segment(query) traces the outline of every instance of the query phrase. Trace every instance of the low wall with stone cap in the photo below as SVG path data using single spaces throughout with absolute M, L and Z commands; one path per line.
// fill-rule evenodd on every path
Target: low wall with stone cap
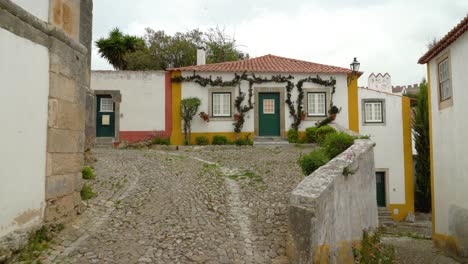
M 304 179 L 293 191 L 290 198 L 289 219 L 288 255 L 292 263 L 353 263 L 352 242 L 361 239 L 363 229 L 378 226 L 378 215 L 376 199 L 376 187 L 373 149 L 375 145 L 371 140 L 358 139 L 351 147 Z

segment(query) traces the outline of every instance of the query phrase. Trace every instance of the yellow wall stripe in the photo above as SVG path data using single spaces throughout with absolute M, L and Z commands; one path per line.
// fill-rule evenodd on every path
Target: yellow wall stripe
M 403 125 L 402 123 L 403 131 L 404 162 L 405 184 L 405 203 L 407 207 L 407 211 L 414 213 L 414 185 L 413 166 L 412 143 L 412 122 L 411 99 L 407 97 L 402 97 L 402 117 Z
M 350 82 L 348 86 L 348 113 L 349 125 L 349 129 L 357 133 L 359 133 L 359 121 L 358 100 L 358 78 L 356 75 Z M 348 78 L 352 78 L 349 75 Z
M 430 166 L 431 188 L 431 193 L 432 215 L 432 234 L 434 235 L 436 234 L 435 229 L 435 223 L 436 225 L 435 218 L 435 201 L 434 178 L 434 171 L 433 148 L 433 142 L 432 137 L 433 139 L 432 122 L 432 107 L 431 86 L 430 65 L 431 64 L 427 63 L 427 83 L 428 97 L 429 125 L 429 129 L 430 151 Z
M 183 145 L 184 139 L 182 132 L 181 125 L 181 119 L 180 110 L 182 93 L 181 88 L 182 85 L 181 82 L 172 82 L 172 129 L 171 136 L 170 141 L 171 139 L 171 144 L 176 145 Z M 171 73 L 171 77 L 177 77 L 181 75 L 181 71 L 175 71 Z

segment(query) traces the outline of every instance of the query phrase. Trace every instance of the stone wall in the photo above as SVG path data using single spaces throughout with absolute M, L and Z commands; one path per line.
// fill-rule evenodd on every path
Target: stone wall
M 354 263 L 351 247 L 351 242 L 360 240 L 363 228 L 374 227 L 378 226 L 378 217 L 376 199 L 373 142 L 369 140 L 357 140 L 351 147 L 304 179 L 291 194 L 290 201 L 289 218 L 290 226 L 288 242 L 288 255 L 293 263 Z
M 37 171 L 36 177 L 45 176 L 45 196 L 43 200 L 45 207 L 44 213 L 40 212 L 41 222 L 51 222 L 62 221 L 79 213 L 81 205 L 80 190 L 82 186 L 81 177 L 81 171 L 83 164 L 83 154 L 85 146 L 85 135 L 86 105 L 93 97 L 90 88 L 90 56 L 92 32 L 92 0 L 49 0 L 49 18 L 48 22 L 37 18 L 10 0 L 0 0 L 0 28 L 4 29 L 17 36 L 47 48 L 49 52 L 49 63 L 47 71 L 49 72 L 49 92 L 48 101 L 44 100 L 44 105 L 48 105 L 48 115 L 47 122 L 42 125 L 47 129 L 46 159 L 45 163 L 46 171 Z M 2 257 L 19 248 L 25 241 L 25 235 L 34 225 L 25 225 L 16 227 L 16 231 L 0 239 L 0 263 Z M 35 89 L 35 87 L 15 87 L 19 89 Z M 25 140 L 19 137 L 8 140 Z M 15 207 L 15 201 L 8 205 Z

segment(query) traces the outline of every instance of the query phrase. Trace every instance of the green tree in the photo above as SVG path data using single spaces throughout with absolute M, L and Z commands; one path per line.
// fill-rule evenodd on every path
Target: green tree
M 238 60 L 248 58 L 248 54 L 242 52 L 238 50 L 234 39 L 230 37 L 222 30 L 218 28 L 212 29 L 205 33 L 197 29 L 185 32 L 178 32 L 173 35 L 167 35 L 163 30 L 156 31 L 147 27 L 144 38 L 146 47 L 140 51 L 128 53 L 125 58 L 128 63 L 128 70 L 163 70 L 173 67 L 181 67 L 195 65 L 197 61 L 196 56 L 198 47 L 203 47 L 207 48 L 207 63 L 213 63 Z
M 101 38 L 95 42 L 98 49 L 98 53 L 110 63 L 115 69 L 120 70 L 128 70 L 126 56 L 127 54 L 132 53 L 136 51 L 145 49 L 145 43 L 143 39 L 138 37 L 124 34 L 117 28 L 114 28 L 109 34 L 108 38 Z
M 208 50 L 207 63 L 214 63 L 230 61 L 237 61 L 237 60 L 249 58 L 249 55 L 237 49 L 235 38 L 231 38 L 225 33 L 224 29 L 221 29 L 218 27 L 214 28 L 211 28 L 208 32 L 204 34 L 204 41 L 206 46 Z
M 429 128 L 429 116 L 428 93 L 427 84 L 424 79 L 420 86 L 420 91 L 417 97 L 417 103 L 413 111 L 413 116 L 412 120 L 415 143 L 415 147 L 417 151 L 416 164 L 415 168 L 416 172 L 415 205 L 417 211 L 424 212 L 431 212 L 431 192 L 430 169 L 430 151 Z
M 181 117 L 183 121 L 183 127 L 185 139 L 185 144 L 189 145 L 190 144 L 191 132 L 191 123 L 198 110 L 201 103 L 200 99 L 195 97 L 189 97 L 191 98 L 186 98 L 182 100 L 181 101 L 181 107 L 180 111 Z

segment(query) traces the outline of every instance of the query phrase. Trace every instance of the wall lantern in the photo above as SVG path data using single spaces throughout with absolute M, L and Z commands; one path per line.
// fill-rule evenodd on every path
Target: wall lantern
M 354 57 L 354 59 L 352 63 L 350 64 L 350 68 L 352 72 L 351 75 L 348 79 L 348 86 L 349 84 L 354 78 L 359 70 L 360 66 L 360 62 L 358 62 L 356 57 Z

